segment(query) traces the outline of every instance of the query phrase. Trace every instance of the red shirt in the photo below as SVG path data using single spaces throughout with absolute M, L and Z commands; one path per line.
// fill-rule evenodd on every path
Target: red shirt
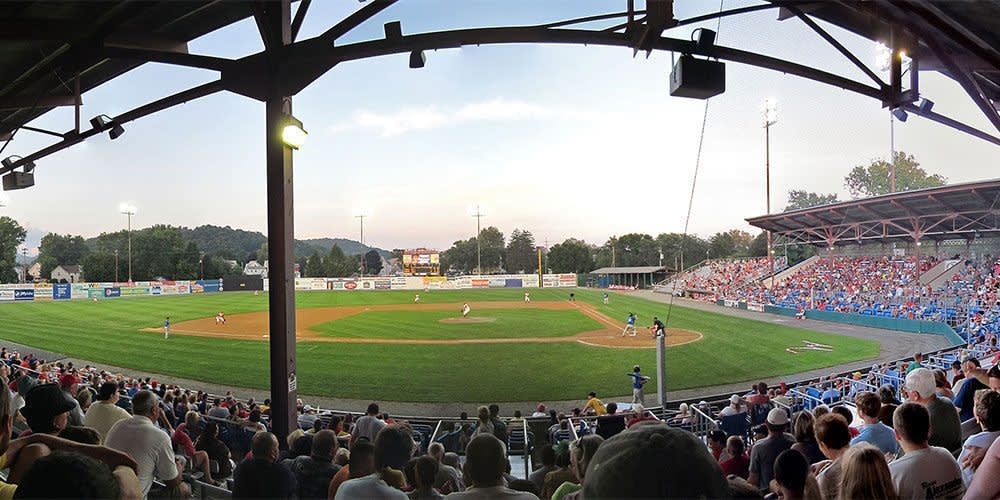
M 725 475 L 733 474 L 745 479 L 747 479 L 749 475 L 749 464 L 750 460 L 746 453 L 739 456 L 734 457 L 720 463 L 721 467 Z

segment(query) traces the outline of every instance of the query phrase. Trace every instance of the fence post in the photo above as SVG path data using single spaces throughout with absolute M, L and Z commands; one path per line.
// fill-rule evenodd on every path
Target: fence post
M 664 408 L 666 407 L 667 397 L 665 354 L 665 335 L 657 335 L 656 339 L 657 361 L 657 392 L 660 406 Z

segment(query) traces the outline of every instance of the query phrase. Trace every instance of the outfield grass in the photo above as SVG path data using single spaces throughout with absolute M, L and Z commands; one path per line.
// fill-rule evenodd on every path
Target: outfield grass
M 592 347 L 576 343 L 536 344 L 520 343 L 481 345 L 404 345 L 336 344 L 316 342 L 298 345 L 299 391 L 304 394 L 364 399 L 435 402 L 452 401 L 526 401 L 582 398 L 589 391 L 618 395 L 631 393 L 626 372 L 636 363 L 651 371 L 656 357 L 653 349 L 615 349 Z M 168 314 L 174 322 L 214 316 L 220 309 L 228 314 L 267 310 L 267 294 L 232 293 L 57 303 L 47 302 L 0 304 L 0 338 L 97 362 L 240 387 L 268 388 L 267 344 L 263 342 L 175 335 L 165 341 L 160 334 L 141 332 L 142 328 L 159 327 Z M 673 390 L 771 378 L 878 356 L 878 343 L 674 306 L 669 326 L 702 332 L 704 340 L 668 349 L 668 387 Z M 297 292 L 297 307 L 376 304 L 412 303 L 413 292 L 320 292 Z M 611 305 L 604 306 L 599 291 L 574 289 L 577 299 L 590 303 L 610 317 L 623 320 L 630 310 L 638 315 L 640 327 L 649 325 L 653 315 L 666 316 L 666 305 L 628 296 L 612 295 Z M 523 289 L 421 292 L 421 303 L 523 300 Z M 784 348 L 802 344 L 803 339 L 831 345 L 833 352 L 811 351 L 792 356 Z M 532 290 L 533 301 L 566 300 L 570 289 Z
M 475 312 L 473 318 L 489 318 L 494 321 L 478 323 L 444 323 L 440 321 L 460 316 L 453 311 L 367 311 L 344 318 L 312 326 L 311 328 L 324 336 L 343 338 L 426 339 L 452 340 L 457 339 L 555 337 L 571 336 L 583 332 L 604 329 L 603 325 L 575 310 L 522 309 L 491 309 Z

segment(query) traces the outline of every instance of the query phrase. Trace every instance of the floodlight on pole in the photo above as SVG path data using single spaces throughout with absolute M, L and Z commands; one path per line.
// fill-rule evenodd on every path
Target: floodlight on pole
M 370 217 L 372 212 L 370 208 L 360 208 L 354 210 L 353 215 L 354 217 L 359 219 L 360 223 L 360 242 L 362 246 L 361 255 L 361 276 L 364 277 L 365 263 L 365 256 L 364 231 L 364 222 L 365 218 Z
M 91 119 L 90 122 L 94 129 L 100 131 L 108 130 L 110 139 L 113 140 L 124 134 L 124 129 L 121 124 L 115 122 L 112 118 L 105 114 L 101 114 Z
M 771 127 L 778 122 L 777 103 L 774 98 L 766 98 L 762 106 L 763 124 L 765 131 L 765 144 L 766 156 L 765 160 L 766 192 L 766 213 L 770 214 L 770 156 L 769 152 L 770 140 L 769 132 Z M 771 287 L 774 288 L 774 260 L 772 244 L 772 236 L 771 231 L 767 231 L 767 250 L 771 276 Z
M 131 218 L 136 215 L 137 211 L 136 207 L 134 205 L 126 203 L 122 203 L 119 208 L 120 209 L 120 213 L 127 216 L 127 240 L 128 278 L 128 282 L 132 283 L 132 258 L 131 235 Z
M 482 275 L 481 258 L 481 218 L 485 216 L 485 207 L 479 204 L 469 210 L 471 216 L 476 218 L 477 222 L 477 231 L 476 235 L 477 251 L 477 262 L 476 275 Z
M 308 134 L 305 130 L 301 121 L 290 115 L 285 115 L 281 133 L 281 139 L 284 144 L 289 147 L 297 150 L 303 145 L 307 138 Z

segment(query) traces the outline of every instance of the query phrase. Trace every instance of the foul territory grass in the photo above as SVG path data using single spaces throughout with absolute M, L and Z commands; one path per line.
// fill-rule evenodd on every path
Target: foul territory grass
M 604 329 L 603 325 L 575 310 L 548 310 L 532 309 L 491 309 L 473 312 L 472 319 L 488 319 L 492 321 L 476 323 L 443 323 L 442 320 L 462 318 L 454 311 L 367 311 L 341 319 L 315 325 L 311 329 L 319 332 L 324 336 L 344 338 L 427 339 L 523 338 L 571 336 L 582 332 Z
M 578 399 L 593 389 L 601 394 L 618 395 L 630 393 L 627 373 L 635 363 L 651 371 L 655 361 L 655 349 L 601 349 L 572 342 L 548 344 L 516 343 L 507 344 L 425 345 L 397 345 L 300 343 L 298 349 L 299 391 L 305 394 L 364 399 L 435 402 L 454 401 L 518 401 Z M 268 385 L 267 343 L 176 335 L 165 341 L 161 334 L 141 332 L 142 328 L 159 327 L 168 314 L 173 322 L 214 316 L 220 310 L 228 314 L 267 310 L 267 294 L 233 293 L 50 303 L 43 302 L 0 304 L 0 338 L 97 362 L 233 386 L 265 389 Z M 674 306 L 668 326 L 702 332 L 704 340 L 668 349 L 668 385 L 672 390 L 763 379 L 875 357 L 880 346 L 875 342 L 683 308 Z M 655 315 L 665 318 L 668 306 L 634 297 L 612 294 L 610 306 L 601 304 L 601 292 L 583 289 L 531 290 L 532 301 L 566 300 L 570 292 L 612 318 L 623 321 L 629 311 L 638 314 L 640 329 L 649 325 Z M 297 307 L 376 304 L 412 303 L 413 292 L 298 292 Z M 449 303 L 523 300 L 524 289 L 421 292 L 421 303 Z M 792 356 L 784 348 L 802 344 L 803 339 L 833 346 L 833 352 L 808 351 Z M 541 328 L 531 335 L 544 335 Z

